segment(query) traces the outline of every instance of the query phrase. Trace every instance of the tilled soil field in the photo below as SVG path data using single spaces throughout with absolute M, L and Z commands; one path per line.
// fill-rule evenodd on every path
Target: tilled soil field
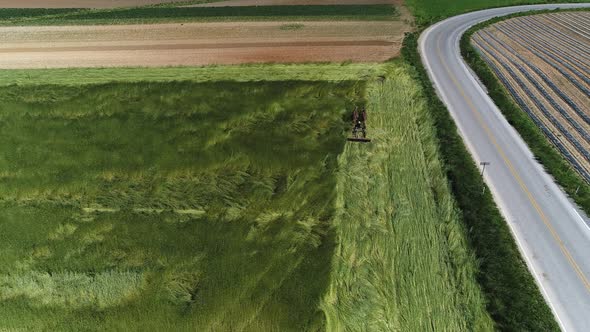
M 409 30 L 409 26 L 402 21 L 348 22 L 315 22 L 293 23 L 275 22 L 201 23 L 135 25 L 30 27 L 0 27 L 0 68 L 49 68 L 82 67 L 144 66 L 230 64 L 271 62 L 350 61 L 368 62 L 383 61 L 398 55 L 404 32 Z
M 495 24 L 474 34 L 471 41 L 519 105 L 543 131 L 550 141 L 559 149 L 572 165 L 586 180 L 590 181 L 590 12 L 566 12 L 514 18 Z

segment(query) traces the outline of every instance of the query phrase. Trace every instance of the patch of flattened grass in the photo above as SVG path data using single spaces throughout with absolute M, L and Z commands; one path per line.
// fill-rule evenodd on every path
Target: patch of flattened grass
M 90 85 L 73 87 L 13 86 L 0 89 L 0 135 L 7 144 L 2 145 L 0 203 L 0 290 L 9 297 L 0 298 L 0 329 L 105 330 L 187 330 L 313 330 L 321 328 L 324 318 L 317 306 L 327 286 L 335 238 L 329 224 L 333 214 L 337 157 L 343 149 L 346 124 L 342 119 L 353 102 L 362 101 L 365 84 L 345 81 L 338 83 L 285 81 L 281 82 L 151 83 Z
M 338 246 L 333 262 L 330 287 L 321 304 L 327 319 L 326 331 L 376 331 L 492 331 L 494 327 L 486 308 L 484 295 L 477 281 L 477 264 L 467 243 L 467 232 L 460 218 L 441 163 L 434 124 L 430 116 L 419 82 L 413 78 L 411 67 L 394 62 L 385 78 L 367 83 L 368 130 L 373 142 L 368 144 L 348 143 L 339 158 L 338 188 L 334 225 Z

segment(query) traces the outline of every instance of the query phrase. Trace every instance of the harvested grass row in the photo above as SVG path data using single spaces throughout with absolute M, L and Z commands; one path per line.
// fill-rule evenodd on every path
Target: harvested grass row
M 367 91 L 371 144 L 347 144 L 339 159 L 335 227 L 337 246 L 333 262 L 330 287 L 322 303 L 322 308 L 326 314 L 328 331 L 356 331 L 360 330 L 383 331 L 423 331 L 427 330 L 472 331 L 491 331 L 493 324 L 485 309 L 485 301 L 476 279 L 476 262 L 467 246 L 464 227 L 459 218 L 439 160 L 434 127 L 419 87 L 405 65 L 396 64 L 391 66 L 384 82 L 371 82 Z
M 287 81 L 291 80 L 336 82 L 341 81 L 363 81 L 373 77 L 383 75 L 384 71 L 384 65 L 375 63 L 345 63 L 339 64 L 331 63 L 315 64 L 265 64 L 229 66 L 181 67 L 151 68 L 88 68 L 0 70 L 0 86 L 15 85 L 60 85 L 75 86 L 92 84 L 154 82 L 201 82 L 224 81 L 240 82 L 263 81 Z M 56 94 L 50 89 L 46 89 L 49 94 Z

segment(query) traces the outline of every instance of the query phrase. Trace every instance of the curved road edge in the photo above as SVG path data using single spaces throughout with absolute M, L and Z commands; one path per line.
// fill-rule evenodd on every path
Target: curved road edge
M 472 26 L 495 17 L 526 11 L 590 7 L 590 3 L 580 4 L 560 4 L 505 7 L 473 12 L 446 19 L 430 27 L 421 34 L 419 41 L 419 49 L 423 63 L 438 95 L 450 112 L 469 151 L 476 162 L 490 162 L 484 177 L 502 214 L 507 222 L 515 238 L 522 255 L 563 331 L 590 331 L 590 228 L 575 206 L 536 160 L 516 130 L 507 122 L 460 55 L 459 41 L 462 35 Z

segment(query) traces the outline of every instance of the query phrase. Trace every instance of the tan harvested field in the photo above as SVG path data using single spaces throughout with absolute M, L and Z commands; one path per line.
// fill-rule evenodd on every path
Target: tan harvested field
M 563 12 L 514 18 L 497 23 L 473 35 L 472 42 L 517 102 L 541 128 L 549 139 L 564 155 L 583 177 L 590 181 L 590 12 Z
M 0 8 L 105 8 L 128 7 L 151 5 L 155 4 L 179 2 L 179 0 L 25 0 L 21 1 L 17 0 L 0 0 Z M 226 6 L 266 5 L 325 5 L 338 4 L 342 5 L 351 4 L 394 4 L 399 2 L 399 0 L 234 0 L 219 2 Z
M 24 0 L 20 1 L 16 0 L 0 0 L 0 8 L 105 8 L 128 7 L 151 5 L 161 3 L 169 3 L 176 2 L 179 0 Z
M 347 22 L 305 22 L 295 26 L 282 22 L 198 23 L 138 25 L 32 27 L 0 27 L 0 68 L 41 68 L 187 65 L 230 64 L 272 62 L 348 61 L 367 62 L 383 61 L 399 54 L 404 32 L 409 30 L 409 26 L 401 21 Z

